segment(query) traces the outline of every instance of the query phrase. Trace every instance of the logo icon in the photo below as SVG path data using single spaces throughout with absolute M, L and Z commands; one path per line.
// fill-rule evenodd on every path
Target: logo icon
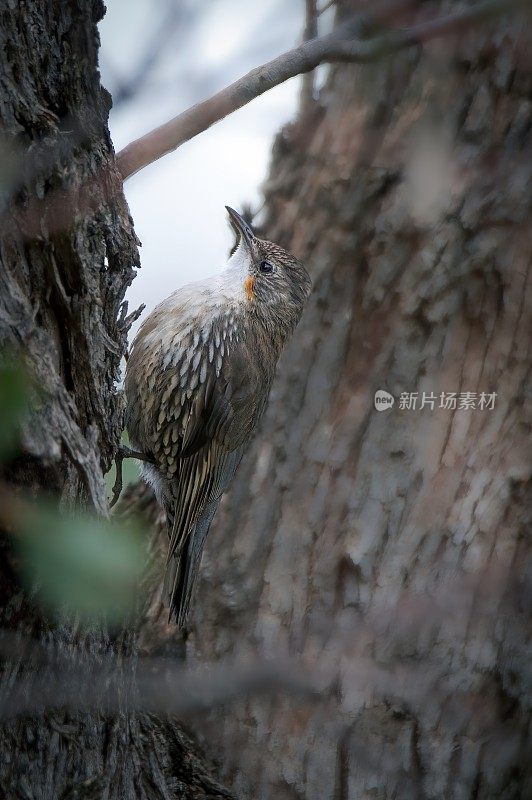
M 393 407 L 395 399 L 391 394 L 384 390 L 380 389 L 375 392 L 374 399 L 374 406 L 377 411 L 382 411 L 387 410 Z

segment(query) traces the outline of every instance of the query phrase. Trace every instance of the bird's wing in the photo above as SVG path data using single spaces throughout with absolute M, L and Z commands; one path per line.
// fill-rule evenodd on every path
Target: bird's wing
M 222 459 L 218 462 L 219 478 L 218 490 L 214 490 L 208 479 L 202 486 L 197 486 L 197 491 L 193 501 L 194 508 L 176 503 L 176 517 L 172 528 L 170 550 L 173 555 L 169 557 L 165 582 L 169 599 L 170 613 L 174 614 L 179 628 L 183 625 L 187 616 L 194 586 L 199 569 L 204 543 L 221 495 L 230 482 L 243 454 L 243 448 L 229 453 L 225 452 Z M 194 462 L 195 455 L 185 461 Z M 194 481 L 189 472 L 189 477 Z
M 172 451 L 175 455 L 175 472 L 170 484 L 175 509 L 170 542 L 170 556 L 181 550 L 189 531 L 193 527 L 205 505 L 210 501 L 218 499 L 227 488 L 236 468 L 234 453 L 238 453 L 239 461 L 260 413 L 261 399 L 260 372 L 250 361 L 250 355 L 246 344 L 237 344 L 222 362 L 219 373 L 212 372 L 202 387 L 191 400 L 190 407 L 185 406 L 183 418 L 175 422 L 180 426 L 179 437 Z M 173 436 L 165 435 L 162 439 L 170 440 Z
M 231 461 L 231 453 L 222 450 L 214 443 L 203 447 L 190 456 L 180 459 L 176 475 L 170 486 L 173 503 L 173 519 L 171 525 L 168 559 L 175 555 L 180 556 L 187 538 L 208 502 L 219 499 L 231 477 L 226 475 L 225 463 Z
M 161 457 L 171 460 L 169 487 L 171 498 L 169 517 L 170 529 L 169 560 L 175 558 L 171 606 L 175 609 L 179 620 L 186 613 L 199 563 L 203 543 L 214 511 L 206 514 L 206 510 L 215 508 L 223 492 L 228 488 L 252 432 L 264 406 L 268 387 L 264 386 L 264 373 L 254 359 L 247 342 L 235 344 L 221 363 L 219 371 L 212 370 L 188 402 L 184 403 L 176 420 L 166 420 L 166 428 L 159 430 L 158 441 L 162 443 Z M 198 527 L 202 532 L 201 548 L 196 541 Z M 210 519 L 207 525 L 201 523 L 206 516 Z

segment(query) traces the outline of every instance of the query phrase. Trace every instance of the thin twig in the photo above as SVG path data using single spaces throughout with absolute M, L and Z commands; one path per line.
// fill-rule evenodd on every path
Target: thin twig
M 380 59 L 401 49 L 417 46 L 437 37 L 459 32 L 479 22 L 528 4 L 526 0 L 485 0 L 455 14 L 435 20 L 424 22 L 412 28 L 383 35 L 367 40 L 354 40 L 353 35 L 359 25 L 359 17 L 345 22 L 328 35 L 310 40 L 257 68 L 210 98 L 194 106 L 173 119 L 125 147 L 117 156 L 118 168 L 124 180 L 207 129 L 212 125 L 274 87 L 297 75 L 309 72 L 321 64 L 338 62 L 369 63 Z
M 365 41 L 339 41 L 331 47 L 332 60 L 337 61 L 364 63 L 375 61 L 398 50 L 421 45 L 431 40 L 451 34 L 457 34 L 472 27 L 474 23 L 484 21 L 507 12 L 513 8 L 526 4 L 529 0 L 486 0 L 464 10 L 441 18 L 430 20 L 409 29 L 400 30 Z
M 314 71 L 309 71 L 303 77 L 300 98 L 300 112 L 303 117 L 309 113 L 314 104 Z M 304 41 L 309 41 L 315 39 L 318 34 L 318 26 L 317 7 L 316 0 L 305 0 L 306 16 L 306 23 L 303 38 Z
M 182 5 L 171 0 L 167 0 L 166 6 L 158 24 L 147 44 L 144 52 L 135 68 L 131 70 L 128 78 L 121 81 L 113 92 L 113 107 L 116 112 L 118 106 L 136 97 L 141 91 L 158 64 L 170 42 L 175 39 L 174 35 L 179 25 L 183 23 L 184 11 Z
M 315 674 L 299 663 L 283 662 L 280 658 L 273 661 L 257 661 L 253 664 L 217 663 L 188 669 L 165 660 L 103 657 L 99 662 L 90 656 L 78 666 L 69 664 L 66 659 L 51 669 L 42 669 L 24 674 L 11 683 L 9 692 L 0 697 L 0 721 L 30 714 L 39 715 L 55 710 L 97 710 L 106 714 L 128 711 L 145 711 L 149 713 L 184 714 L 208 709 L 250 693 L 272 695 L 282 693 L 308 700 L 319 700 L 320 683 L 326 682 L 328 675 L 317 680 Z
M 318 16 L 324 13 L 336 4 L 336 0 L 328 0 L 328 2 L 325 2 L 323 6 L 320 7 L 317 11 Z
M 387 641 L 390 653 L 400 653 L 415 630 L 421 638 L 443 623 L 461 637 L 463 610 L 475 602 L 474 619 L 470 622 L 481 636 L 501 611 L 500 604 L 493 605 L 493 597 L 505 598 L 502 608 L 505 619 L 515 614 L 521 593 L 520 575 L 512 573 L 510 564 L 497 563 L 458 578 L 451 570 L 440 572 L 437 583 L 423 591 L 405 588 L 397 598 L 372 610 L 351 625 L 348 631 L 331 630 L 336 646 L 333 653 L 323 652 L 318 659 L 308 653 L 300 658 L 287 658 L 281 653 L 239 661 L 230 658 L 186 667 L 170 659 L 85 650 L 83 644 L 67 649 L 58 641 L 32 639 L 0 628 L 0 661 L 17 669 L 9 680 L 9 691 L 0 692 L 0 721 L 30 714 L 34 716 L 60 709 L 72 711 L 87 710 L 109 713 L 140 711 L 151 713 L 184 714 L 207 709 L 249 694 L 276 694 L 280 692 L 307 702 L 331 699 L 331 689 L 346 686 L 372 698 L 400 697 L 405 703 L 423 704 L 439 690 L 444 698 L 449 691 L 456 694 L 456 686 L 450 686 L 441 661 L 429 650 L 415 663 L 397 656 L 384 661 L 367 655 L 369 642 Z M 471 715 L 470 703 L 463 713 Z

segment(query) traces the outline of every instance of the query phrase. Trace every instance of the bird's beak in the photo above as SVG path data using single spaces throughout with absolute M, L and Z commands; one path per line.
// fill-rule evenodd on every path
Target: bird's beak
M 241 238 L 247 246 L 248 250 L 252 251 L 253 242 L 255 238 L 250 226 L 246 222 L 240 214 L 230 207 L 226 205 L 226 209 L 228 213 L 230 222 L 237 235 L 239 241 Z

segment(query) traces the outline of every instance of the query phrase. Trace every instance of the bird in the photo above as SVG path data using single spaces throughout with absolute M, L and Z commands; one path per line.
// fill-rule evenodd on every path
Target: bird
M 127 363 L 124 383 L 126 402 L 125 422 L 131 445 L 143 456 L 141 471 L 143 479 L 151 485 L 165 513 L 169 540 L 164 589 L 170 617 L 181 628 L 186 626 L 205 541 L 222 495 L 227 491 L 265 409 L 281 352 L 295 330 L 311 292 L 311 279 L 303 264 L 279 245 L 258 237 L 245 219 L 233 209 L 225 206 L 236 240 L 224 267 L 208 278 L 177 289 L 148 315 L 134 339 Z

